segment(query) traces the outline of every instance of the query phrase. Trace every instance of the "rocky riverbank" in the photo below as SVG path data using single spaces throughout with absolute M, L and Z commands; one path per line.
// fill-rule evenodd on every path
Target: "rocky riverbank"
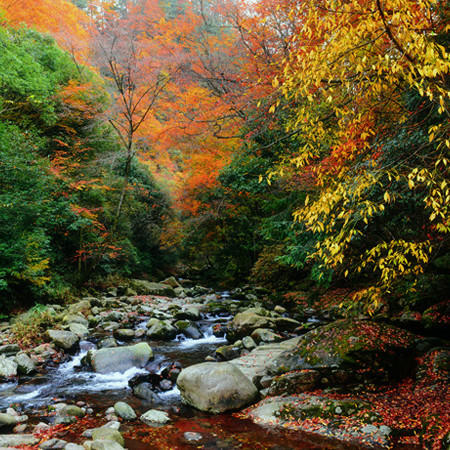
M 210 289 L 179 282 L 173 277 L 159 283 L 137 280 L 95 296 L 83 298 L 69 306 L 51 305 L 44 309 L 25 313 L 0 326 L 0 378 L 1 431 L 0 442 L 1 447 L 88 449 L 151 448 L 150 444 L 134 447 L 130 443 L 147 442 L 144 437 L 131 439 L 134 429 L 150 436 L 156 427 L 165 427 L 169 436 L 183 414 L 190 416 L 196 410 L 244 422 L 252 421 L 267 430 L 288 429 L 298 434 L 298 447 L 293 446 L 291 437 L 278 437 L 279 442 L 288 439 L 288 448 L 307 448 L 304 436 L 321 438 L 318 448 L 333 448 L 343 444 L 354 448 L 385 448 L 407 444 L 417 448 L 426 445 L 445 446 L 449 436 L 448 385 L 450 358 L 448 342 L 437 338 L 422 337 L 392 325 L 361 318 L 322 322 L 297 311 L 288 311 L 280 305 L 270 306 L 265 289 L 248 287 L 227 293 L 217 293 Z M 183 435 L 171 448 L 188 448 L 217 442 L 195 428 L 179 432 Z M 221 448 L 236 448 L 236 443 L 230 438 Z

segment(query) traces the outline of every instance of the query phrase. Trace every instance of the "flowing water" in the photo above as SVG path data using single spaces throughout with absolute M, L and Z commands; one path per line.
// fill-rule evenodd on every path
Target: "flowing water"
M 22 379 L 20 384 L 14 383 L 0 384 L 0 411 L 15 403 L 24 413 L 29 415 L 31 423 L 49 420 L 46 416 L 48 406 L 58 401 L 72 402 L 85 401 L 94 411 L 94 416 L 103 419 L 105 410 L 119 400 L 127 402 L 135 409 L 138 416 L 151 408 L 155 408 L 168 411 L 172 421 L 170 425 L 162 428 L 150 428 L 137 421 L 123 424 L 121 428 L 125 435 L 127 448 L 136 450 L 147 449 L 187 449 L 191 448 L 252 449 L 270 449 L 329 448 L 322 443 L 307 442 L 306 437 L 284 431 L 276 431 L 262 428 L 245 419 L 237 418 L 228 413 L 214 416 L 197 411 L 182 404 L 178 389 L 175 387 L 168 391 L 158 394 L 158 399 L 151 402 L 133 396 L 128 380 L 139 374 L 148 373 L 143 369 L 133 368 L 123 373 L 96 374 L 80 364 L 87 351 L 96 346 L 90 341 L 81 341 L 79 353 L 58 366 L 48 367 L 46 373 Z M 152 371 L 159 372 L 170 363 L 178 360 L 184 367 L 204 361 L 205 357 L 213 353 L 215 348 L 227 342 L 225 337 L 217 337 L 212 334 L 213 324 L 226 322 L 231 317 L 205 315 L 198 324 L 203 336 L 198 339 L 191 339 L 179 334 L 172 342 L 149 342 L 153 349 L 155 357 L 151 365 Z M 70 441 L 82 442 L 76 423 L 65 438 Z M 201 433 L 202 439 L 200 443 L 186 441 L 184 432 L 194 432 Z M 146 319 L 138 324 L 137 328 L 145 327 Z

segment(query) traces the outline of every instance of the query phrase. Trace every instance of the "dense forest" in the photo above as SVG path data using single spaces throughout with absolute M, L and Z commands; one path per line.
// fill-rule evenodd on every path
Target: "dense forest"
M 17 375 L 2 369 L 12 355 L 4 346 L 20 344 L 20 352 L 52 339 L 59 350 L 73 352 L 75 344 L 62 344 L 48 333 L 51 328 L 83 338 L 99 327 L 121 342 L 142 337 L 135 327 L 139 314 L 149 316 L 147 338 L 170 340 L 182 332 L 191 339 L 208 313 L 232 314 L 230 325 L 214 324 L 216 340 L 226 335 L 228 345 L 215 349 L 213 360 L 230 361 L 265 344 L 305 335 L 316 353 L 313 358 L 296 342 L 291 356 L 276 361 L 289 374 L 301 372 L 303 376 L 264 386 L 265 371 L 253 379 L 261 397 L 355 384 L 337 379 L 335 362 L 322 356 L 344 336 L 352 350 L 337 351 L 345 364 L 356 364 L 372 383 L 413 383 L 395 385 L 390 397 L 402 399 L 391 421 L 400 428 L 389 439 L 378 429 L 358 438 L 361 446 L 415 445 L 426 448 L 445 448 L 450 444 L 448 398 L 450 300 L 449 179 L 450 117 L 449 5 L 442 0 L 171 0 L 0 0 L 0 314 L 3 320 L 0 353 L 0 379 Z M 295 401 L 275 419 L 309 432 L 315 429 Z M 241 409 L 252 401 L 221 410 L 204 409 L 189 394 L 188 367 L 178 383 L 184 402 L 207 412 Z M 375 388 L 364 386 L 364 401 L 386 410 L 385 398 Z M 344 391 L 333 391 L 324 408 L 347 412 Z M 415 366 L 433 372 L 433 386 L 412 377 Z M 190 298 L 208 305 L 200 313 L 184 310 Z M 190 448 L 185 438 L 184 445 L 172 441 L 141 448 Z M 102 296 L 132 299 L 129 306 L 109 304 Z M 353 338 L 371 355 L 355 358 Z M 402 373 L 393 361 L 411 349 Z M 298 448 L 326 448 L 332 444 L 303 443 Z M 356 405 L 346 417 L 366 413 L 365 407 Z M 283 437 L 283 448 L 297 448 L 290 437 Z M 164 306 L 151 303 L 167 297 L 176 299 Z M 257 422 L 255 410 L 240 414 Z M 323 410 L 313 417 L 333 421 Z M 384 363 L 368 364 L 374 356 Z M 326 436 L 343 440 L 338 432 Z

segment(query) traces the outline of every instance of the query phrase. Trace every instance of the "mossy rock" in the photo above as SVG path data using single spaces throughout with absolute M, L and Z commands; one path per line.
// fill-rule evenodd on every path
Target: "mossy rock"
M 331 373 L 337 370 L 347 370 L 354 379 L 373 377 L 384 379 L 403 375 L 406 371 L 410 369 L 413 362 L 415 335 L 404 330 L 392 326 L 371 321 L 352 320 L 346 319 L 337 321 L 315 329 L 302 336 L 294 350 L 285 352 L 279 356 L 272 366 L 271 373 L 280 374 L 291 370 L 318 369 Z

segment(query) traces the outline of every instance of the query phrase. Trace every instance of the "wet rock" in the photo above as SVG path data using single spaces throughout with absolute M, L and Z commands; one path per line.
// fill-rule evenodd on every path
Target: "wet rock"
M 146 343 L 140 343 L 132 346 L 128 346 L 112 348 L 104 348 L 92 352 L 90 356 L 90 362 L 95 372 L 101 373 L 124 372 L 133 367 L 137 367 L 142 368 L 147 364 L 149 360 L 153 358 L 153 353 L 151 347 Z
M 175 324 L 175 326 L 179 332 L 183 333 L 186 336 L 193 339 L 198 339 L 202 336 L 196 325 L 187 320 L 178 320 Z
M 125 420 L 134 420 L 137 416 L 133 408 L 125 402 L 120 401 L 116 403 L 115 402 L 114 408 L 115 414 Z
M 117 344 L 116 340 L 112 337 L 107 337 L 109 338 L 102 339 L 99 343 L 99 348 L 110 348 L 117 347 L 118 344 Z
M 0 435 L 0 447 L 15 447 L 22 448 L 26 446 L 31 446 L 35 445 L 39 443 L 39 439 L 32 434 L 8 434 L 6 435 Z
M 172 389 L 172 383 L 171 381 L 166 379 L 167 380 L 162 380 L 159 385 L 161 390 L 166 391 Z
M 215 354 L 218 359 L 222 361 L 228 361 L 234 358 L 238 358 L 240 354 L 240 350 L 239 346 L 235 346 L 234 344 L 232 345 L 227 345 L 219 347 L 216 349 Z
M 17 416 L 5 413 L 0 413 L 0 426 L 1 428 L 8 427 L 13 427 L 18 423 Z
M 84 417 L 85 413 L 85 411 L 81 408 L 75 405 L 64 405 L 60 410 L 60 414 L 64 416 L 76 417 L 79 418 Z
M 49 450 L 58 449 L 62 449 L 66 448 L 67 443 L 68 442 L 63 440 L 54 438 L 55 439 L 50 439 L 45 441 L 39 445 L 40 450 L 41 449 Z
M 133 387 L 133 394 L 137 397 L 151 402 L 155 402 L 159 400 L 159 398 L 157 394 L 153 391 L 153 385 L 147 382 L 143 382 Z
M 124 439 L 119 431 L 116 430 L 111 428 L 105 427 L 102 427 L 95 429 L 92 434 L 92 438 L 95 442 L 96 440 L 109 441 L 113 441 L 117 443 L 122 446 L 124 445 Z
M 257 347 L 257 345 L 253 338 L 250 336 L 245 336 L 242 340 L 243 347 L 248 350 L 252 350 Z
M 175 297 L 176 295 L 174 289 L 170 286 L 166 284 L 152 282 L 145 280 L 141 280 L 135 279 L 131 281 L 131 287 L 140 295 L 151 295 L 171 297 Z
M 282 336 L 273 332 L 272 330 L 263 328 L 258 328 L 252 332 L 251 337 L 252 338 L 258 343 L 269 343 L 278 342 L 282 340 L 283 338 Z
M 68 331 L 56 330 L 47 330 L 47 334 L 53 343 L 59 347 L 65 350 L 71 350 L 78 343 L 80 339 L 77 335 L 72 332 Z
M 153 318 L 148 321 L 147 326 L 148 328 L 147 333 L 147 337 L 151 339 L 158 340 L 170 340 L 176 337 L 177 331 L 175 327 L 171 325 L 168 321 L 164 320 L 160 320 L 155 318 Z
M 183 370 L 180 374 L 177 380 L 177 385 L 180 390 L 183 401 L 200 410 L 215 413 L 220 413 L 226 411 L 240 408 L 252 402 L 257 397 L 258 392 L 254 384 L 235 366 L 227 362 L 219 363 L 208 362 L 191 366 Z
M 80 338 L 84 338 L 88 336 L 89 335 L 89 331 L 87 327 L 85 325 L 78 323 L 73 322 L 69 324 L 69 330 Z
M 4 355 L 8 357 L 10 356 L 14 356 L 15 355 L 21 351 L 21 348 L 16 344 L 6 344 L 0 346 L 0 355 Z
M 140 420 L 147 425 L 163 424 L 169 422 L 170 420 L 169 416 L 167 412 L 153 409 L 146 411 L 143 415 L 140 416 Z
M 16 362 L 11 358 L 8 358 L 4 355 L 0 355 L 0 379 L 4 379 L 13 377 L 17 376 L 17 371 L 18 367 Z
M 220 324 L 215 324 L 213 327 L 213 335 L 216 337 L 224 337 L 226 333 L 226 327 L 222 324 L 218 323 Z
M 131 340 L 135 338 L 135 334 L 134 330 L 130 329 L 118 329 L 114 331 L 114 335 L 117 339 L 122 340 Z
M 199 309 L 199 308 L 192 306 L 187 306 L 182 308 L 182 309 L 175 313 L 175 317 L 178 319 L 192 320 L 195 321 L 200 320 L 201 316 Z
M 185 432 L 183 435 L 184 439 L 188 442 L 199 442 L 203 440 L 203 436 L 201 433 L 195 432 Z

